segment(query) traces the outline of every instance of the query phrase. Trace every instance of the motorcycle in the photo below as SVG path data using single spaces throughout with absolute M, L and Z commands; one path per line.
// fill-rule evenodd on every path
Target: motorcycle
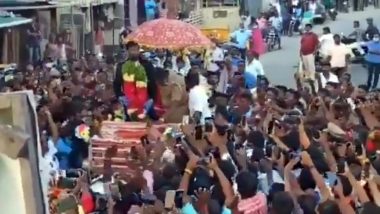
M 292 18 L 292 19 L 289 24 L 288 35 L 289 37 L 293 36 L 293 33 L 296 32 L 300 34 L 301 36 L 302 32 L 302 19 Z
M 302 21 L 304 25 L 308 23 L 313 25 L 316 24 L 323 24 L 325 22 L 326 18 L 326 13 L 322 11 L 318 11 L 317 13 L 313 13 L 312 11 L 308 11 L 304 12 Z
M 316 9 L 314 11 L 310 11 L 312 12 L 313 19 L 313 23 L 316 24 L 323 24 L 325 21 L 327 17 L 328 13 L 329 12 L 325 10 L 327 9 L 322 4 L 318 3 Z
M 278 48 L 279 49 L 280 49 L 279 36 L 281 35 L 278 35 L 274 29 L 270 29 L 267 36 L 266 35 L 266 39 L 267 51 L 269 52 L 274 49 L 277 44 Z
M 364 43 L 360 43 L 355 40 L 357 39 L 350 38 L 343 36 L 341 40 L 342 43 L 346 45 L 346 47 L 350 49 L 350 58 L 352 63 L 358 63 L 356 64 L 362 63 L 364 62 L 364 58 L 366 54 L 366 48 Z

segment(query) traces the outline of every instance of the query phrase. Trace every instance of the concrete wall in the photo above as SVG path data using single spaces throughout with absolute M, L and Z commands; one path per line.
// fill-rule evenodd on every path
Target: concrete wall
M 38 165 L 38 160 L 41 156 L 41 147 L 39 141 L 37 122 L 36 118 L 34 97 L 31 92 L 24 91 L 22 92 L 4 93 L 0 94 L 0 179 L 0 213 L 19 214 L 42 214 L 47 213 L 47 201 L 44 201 L 43 195 L 47 196 L 47 192 L 43 193 L 40 177 L 40 169 Z M 19 128 L 8 128 L 7 124 L 11 125 Z
M 20 162 L 17 158 L 16 160 L 10 158 L 3 154 L 0 154 L 0 207 L 1 213 L 7 213 L 28 214 L 25 204 L 25 198 L 23 190 L 23 185 L 20 172 Z

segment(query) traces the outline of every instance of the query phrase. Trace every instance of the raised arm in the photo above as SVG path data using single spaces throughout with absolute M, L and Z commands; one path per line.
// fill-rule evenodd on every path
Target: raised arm
M 226 205 L 228 206 L 233 202 L 234 198 L 234 194 L 233 189 L 231 184 L 222 171 L 219 167 L 214 157 L 211 157 L 211 160 L 209 166 L 215 173 L 221 185 L 223 192 L 225 196 Z
M 370 201 L 368 196 L 366 192 L 363 187 L 362 185 L 361 187 L 360 181 L 357 181 L 351 172 L 348 166 L 346 164 L 345 173 L 345 174 L 350 182 L 360 201 L 362 205 L 363 204 Z
M 299 159 L 298 157 L 298 159 L 294 159 L 290 160 L 288 164 L 285 166 L 284 173 L 285 187 L 285 191 L 287 191 L 291 193 L 293 198 L 297 198 L 297 196 L 304 194 L 295 176 L 292 171 L 293 167 L 298 163 Z
M 310 172 L 312 175 L 321 193 L 322 197 L 322 201 L 326 201 L 327 200 L 332 199 L 330 192 L 330 191 L 327 187 L 322 176 L 315 167 L 313 162 L 309 154 L 305 151 L 303 151 L 301 156 L 302 158 L 302 164 L 307 167 L 309 168 Z
M 178 189 L 184 191 L 184 194 L 187 194 L 188 189 L 189 185 L 190 178 L 192 174 L 194 169 L 196 168 L 199 157 L 194 154 L 195 153 L 191 153 L 193 152 L 189 153 L 189 160 L 186 166 L 185 171 L 182 178 Z
M 304 125 L 302 120 L 299 126 L 299 135 L 300 143 L 303 147 L 303 149 L 307 149 L 311 145 L 310 140 L 307 135 L 305 131 Z
M 338 197 L 339 198 L 335 200 L 339 203 L 338 204 L 340 209 L 342 213 L 349 214 L 355 214 L 355 212 L 352 206 L 347 202 L 346 198 L 343 193 L 343 189 L 342 184 L 339 178 L 338 178 L 337 182 L 338 181 L 337 185 L 334 186 L 334 192 Z
M 327 134 L 326 132 L 322 132 L 320 133 L 320 137 L 318 140 L 323 149 L 325 153 L 326 159 L 327 161 L 331 172 L 336 172 L 336 167 L 337 165 L 336 160 L 329 146 L 329 144 L 327 138 Z
M 44 113 L 45 113 L 47 117 L 48 123 L 50 129 L 53 142 L 55 143 L 57 142 L 59 137 L 59 133 L 58 128 L 55 122 L 54 121 L 50 111 L 46 108 Z

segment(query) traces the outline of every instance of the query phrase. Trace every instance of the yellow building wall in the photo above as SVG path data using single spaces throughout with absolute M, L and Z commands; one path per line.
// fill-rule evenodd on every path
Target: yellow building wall
M 202 28 L 229 28 L 231 32 L 232 31 L 239 27 L 240 20 L 239 11 L 239 7 L 225 7 L 221 6 L 223 7 L 215 7 L 203 8 L 201 9 L 202 17 Z M 228 14 L 224 17 L 215 17 L 217 10 L 221 12 L 218 14 L 225 13 L 221 11 L 224 11 Z

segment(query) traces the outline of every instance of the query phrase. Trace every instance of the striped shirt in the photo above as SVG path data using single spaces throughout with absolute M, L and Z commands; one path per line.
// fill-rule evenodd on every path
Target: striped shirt
M 268 212 L 267 202 L 265 194 L 261 192 L 258 192 L 256 195 L 250 198 L 241 200 L 238 204 L 238 210 L 244 214 L 267 214 Z

